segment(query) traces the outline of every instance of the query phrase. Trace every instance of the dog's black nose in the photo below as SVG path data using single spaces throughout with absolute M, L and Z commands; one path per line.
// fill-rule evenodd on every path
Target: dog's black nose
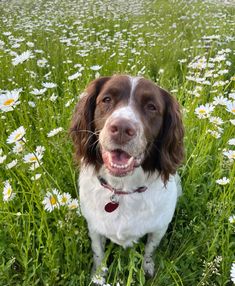
M 116 118 L 118 119 L 113 119 L 108 128 L 109 134 L 111 138 L 115 143 L 120 144 L 125 144 L 135 137 L 137 132 L 136 129 L 135 125 L 133 123 L 126 119 L 120 119 Z

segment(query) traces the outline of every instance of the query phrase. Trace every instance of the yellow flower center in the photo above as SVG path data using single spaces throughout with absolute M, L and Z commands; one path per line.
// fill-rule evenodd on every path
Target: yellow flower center
M 57 202 L 57 200 L 55 196 L 51 196 L 50 199 L 50 201 L 51 205 L 55 205 Z
M 22 134 L 18 133 L 15 137 L 14 139 L 15 141 L 19 140 L 22 136 Z
M 12 104 L 14 101 L 14 99 L 9 99 L 4 102 L 4 106 L 8 106 Z
M 37 159 L 35 156 L 33 158 L 32 156 L 29 160 L 32 162 L 36 161 Z
M 71 204 L 70 207 L 70 209 L 76 209 L 78 207 L 74 204 Z
M 234 160 L 235 158 L 235 154 L 234 152 L 231 156 Z
M 66 203 L 68 201 L 66 197 L 62 197 L 61 201 L 62 203 Z
M 12 192 L 12 189 L 10 188 L 8 188 L 7 193 L 8 197 L 10 197 Z
M 200 114 L 205 114 L 206 112 L 206 111 L 202 109 L 200 110 L 199 111 Z
M 234 112 L 235 114 L 235 108 L 234 108 L 231 110 L 233 114 Z

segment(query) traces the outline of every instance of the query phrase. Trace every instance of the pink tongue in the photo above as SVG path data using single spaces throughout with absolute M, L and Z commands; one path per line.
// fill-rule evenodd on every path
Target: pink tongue
M 110 153 L 111 155 L 111 159 L 114 164 L 124 165 L 127 164 L 129 159 L 130 159 L 130 155 L 124 152 L 125 151 L 114 150 L 116 151 L 111 151 Z

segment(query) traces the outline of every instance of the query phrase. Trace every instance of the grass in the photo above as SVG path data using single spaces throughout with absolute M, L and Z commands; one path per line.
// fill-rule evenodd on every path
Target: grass
M 41 0 L 15 1 L 0 2 L 0 89 L 2 94 L 21 87 L 19 102 L 10 112 L 1 111 L 0 146 L 2 153 L 0 157 L 7 156 L 0 166 L 0 285 L 91 285 L 92 254 L 85 219 L 78 214 L 78 209 L 65 206 L 56 207 L 52 212 L 46 211 L 42 202 L 48 192 L 55 188 L 61 193 L 69 192 L 73 198 L 79 199 L 76 181 L 77 172 L 72 159 L 72 145 L 67 133 L 72 112 L 80 94 L 89 82 L 97 76 L 117 73 L 140 74 L 155 81 L 161 86 L 171 91 L 182 105 L 186 134 L 185 138 L 186 158 L 180 172 L 183 184 L 183 195 L 179 201 L 174 218 L 156 253 L 156 274 L 153 279 L 145 279 L 142 267 L 144 239 L 132 249 L 123 249 L 111 243 L 107 244 L 106 257 L 108 272 L 106 282 L 112 285 L 191 285 L 195 286 L 212 285 L 231 285 L 230 270 L 234 258 L 234 225 L 228 220 L 234 213 L 234 188 L 235 178 L 234 158 L 230 160 L 223 154 L 224 150 L 234 150 L 234 146 L 227 144 L 234 136 L 234 125 L 229 121 L 234 118 L 234 113 L 228 111 L 225 106 L 214 104 L 214 110 L 205 118 L 199 118 L 195 113 L 196 108 L 214 101 L 217 96 L 223 96 L 233 102 L 235 89 L 234 84 L 234 18 L 235 9 L 233 3 L 225 4 L 221 1 L 178 1 L 170 0 L 149 1 L 145 0 L 121 1 L 45 1 Z M 16 155 L 12 150 L 14 144 L 7 144 L 6 140 L 12 132 L 22 125 L 26 129 L 24 150 Z M 36 146 L 46 147 L 37 169 L 30 171 L 30 163 L 25 163 L 23 159 L 26 154 L 35 152 Z M 16 65 L 12 65 L 12 59 L 30 49 L 32 57 Z M 16 197 L 4 201 L 3 188 L 7 179 Z M 42 95 L 31 94 L 34 88 L 41 89 L 46 81 L 58 84 L 53 88 L 47 88 Z M 51 138 L 47 136 L 48 132 L 61 126 L 64 130 Z M 221 126 L 210 122 L 211 116 L 219 116 L 224 122 Z M 215 181 L 225 176 L 231 180 L 227 185 L 220 185 Z M 82 74 L 73 80 L 67 79 L 78 71 Z M 17 165 L 9 169 L 7 164 L 16 159 Z M 38 180 L 30 179 L 36 174 L 42 174 Z M 96 65 L 101 66 L 97 72 L 93 70 Z M 29 102 L 33 102 L 36 107 L 30 107 Z M 50 96 L 58 96 L 54 102 Z M 207 63 L 214 63 L 213 68 Z M 211 134 L 208 130 L 217 131 Z M 44 63 L 37 62 L 46 59 Z M 197 67 L 191 67 L 194 62 Z

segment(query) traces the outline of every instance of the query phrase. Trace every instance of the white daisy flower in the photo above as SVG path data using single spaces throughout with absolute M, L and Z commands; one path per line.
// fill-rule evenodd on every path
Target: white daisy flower
M 227 150 L 229 151 L 224 151 L 223 153 L 228 159 L 232 161 L 235 160 L 235 151 L 233 150 Z
M 38 157 L 42 156 L 45 151 L 45 147 L 43 146 L 37 146 L 36 149 L 36 154 Z
M 17 141 L 15 144 L 15 145 L 12 150 L 13 152 L 13 153 L 17 154 L 21 153 L 24 149 L 24 144 L 26 144 L 22 141 Z
M 218 131 L 212 130 L 208 129 L 210 130 L 207 130 L 207 134 L 208 133 L 213 136 L 213 137 L 217 139 L 221 137 L 221 135 Z
M 57 128 L 56 128 L 52 130 L 48 133 L 47 132 L 47 137 L 52 137 L 56 135 L 60 132 L 63 131 L 63 128 L 61 127 Z
M 233 215 L 229 217 L 229 222 L 233 224 L 235 223 L 235 215 Z
M 68 205 L 69 209 L 75 209 L 79 208 L 79 204 L 77 199 L 72 199 Z
M 16 105 L 20 103 L 18 100 L 19 98 L 20 92 L 23 90 L 21 89 L 15 89 L 11 91 L 6 91 L 6 93 L 0 95 L 0 110 L 2 110 L 4 112 L 12 111 Z
M 231 280 L 235 285 L 235 262 L 233 262 L 231 267 L 230 274 Z
M 235 115 L 235 102 L 229 102 L 226 106 L 226 110 L 231 113 Z
M 45 67 L 48 61 L 44 58 L 37 60 L 37 66 L 40 67 Z
M 28 105 L 33 108 L 37 107 L 36 106 L 35 102 L 31 101 L 28 101 Z
M 20 126 L 20 127 L 11 133 L 9 137 L 8 137 L 6 142 L 9 144 L 16 143 L 16 142 L 21 140 L 24 136 L 26 131 L 24 127 L 22 126 Z
M 105 278 L 98 274 L 94 275 L 92 278 L 92 282 L 98 285 L 104 285 L 105 281 Z
M 30 170 L 33 170 L 39 167 L 41 162 L 40 161 L 42 160 L 45 149 L 45 147 L 41 146 L 37 146 L 36 149 L 35 153 L 30 153 L 26 154 L 23 158 L 23 161 L 26 163 L 32 163 L 33 165 Z
M 80 72 L 76 72 L 75 74 L 69 76 L 68 79 L 70 81 L 78 78 L 79 77 L 83 76 L 82 75 Z
M 197 108 L 195 109 L 195 113 L 198 117 L 198 118 L 202 119 L 204 118 L 208 118 L 213 110 L 214 110 L 214 106 L 208 103 L 205 105 L 201 105 Z
M 228 178 L 224 177 L 221 179 L 216 180 L 216 183 L 220 185 L 225 185 L 229 183 L 230 181 Z
M 28 51 L 21 53 L 23 54 L 18 55 L 13 59 L 12 60 L 12 64 L 15 66 L 24 62 L 33 57 L 32 52 L 30 50 L 26 50 Z
M 101 69 L 102 67 L 103 66 L 95 65 L 93 66 L 91 66 L 90 69 L 94 71 L 97 71 Z
M 233 138 L 229 140 L 228 143 L 230 145 L 235 145 L 235 138 Z
M 48 191 L 45 196 L 43 201 L 42 202 L 46 211 L 52 212 L 55 208 L 59 208 L 60 204 L 59 205 L 60 196 L 59 191 L 56 189 L 54 189 L 50 192 Z
M 35 87 L 30 93 L 34 95 L 40 95 L 44 94 L 47 90 L 46 88 L 41 89 L 37 89 Z
M 71 200 L 71 195 L 68 193 L 62 193 L 61 197 L 60 195 L 60 200 L 59 201 L 60 205 L 69 205 Z
M 6 160 L 7 156 L 5 155 L 1 156 L 0 157 L 0 164 L 1 164 Z
M 18 160 L 16 159 L 12 161 L 6 165 L 6 169 L 10 169 L 17 165 Z
M 31 179 L 33 181 L 37 180 L 43 175 L 39 173 L 37 175 L 36 173 L 33 177 L 32 175 Z
M 39 165 L 43 163 L 41 161 L 40 164 L 38 163 L 40 162 L 34 162 L 36 163 L 32 163 L 29 169 L 31 171 L 33 171 L 40 167 L 41 166 Z
M 27 154 L 23 157 L 23 161 L 26 163 L 35 163 L 39 161 L 37 160 L 40 160 L 35 153 L 29 153 Z
M 15 196 L 16 194 L 14 193 L 12 188 L 9 182 L 10 181 L 5 181 L 4 185 L 3 194 L 3 201 L 6 202 L 12 200 Z
M 57 99 L 59 97 L 54 95 L 56 94 L 52 94 L 52 95 L 49 99 L 50 101 L 55 102 Z
M 226 106 L 229 102 L 230 101 L 226 98 L 222 96 L 216 96 L 218 97 L 214 97 L 213 104 L 213 105 L 217 106 L 215 105 L 221 105 Z
M 231 119 L 230 121 L 232 125 L 235 125 L 235 119 Z
M 222 119 L 219 117 L 213 117 L 213 116 L 209 118 L 209 121 L 214 124 L 216 125 L 220 125 L 224 123 Z
M 43 87 L 48 89 L 57 87 L 57 84 L 50 82 L 44 82 L 46 83 L 42 83 Z

